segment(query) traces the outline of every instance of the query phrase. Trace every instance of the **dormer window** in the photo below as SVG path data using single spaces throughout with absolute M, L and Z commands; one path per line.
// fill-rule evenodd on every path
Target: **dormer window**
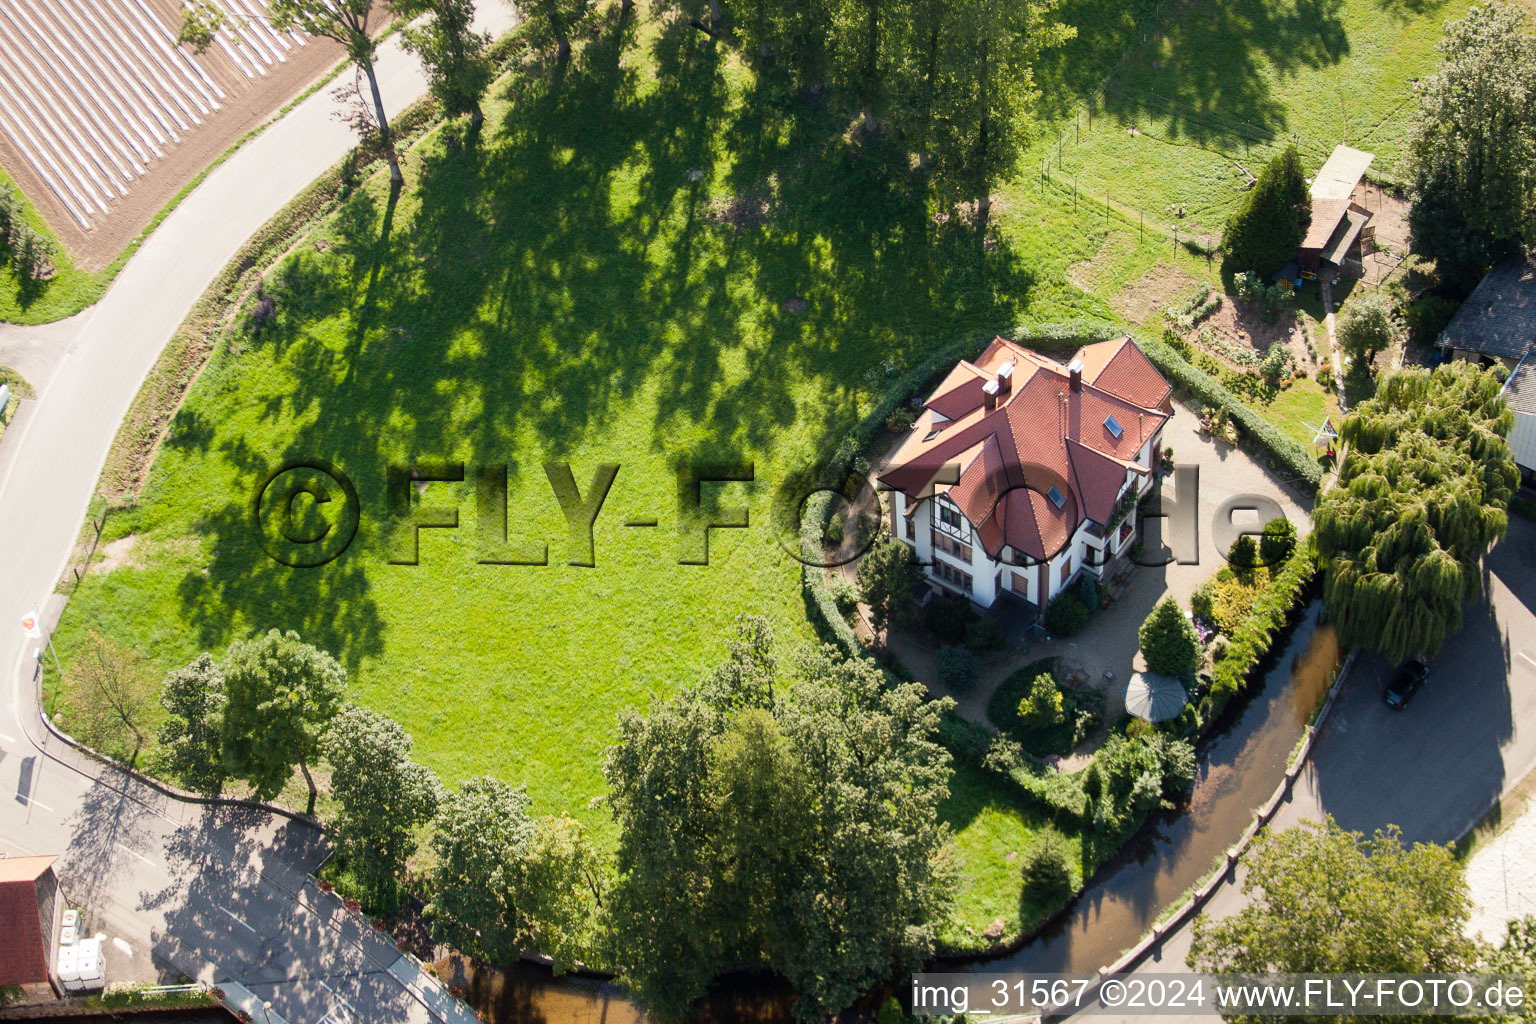
M 1047 493 L 1047 497 L 1057 509 L 1063 509 L 1065 502 L 1065 496 L 1054 484 Z
M 1123 428 L 1112 414 L 1107 416 L 1104 422 L 1105 426 L 1115 440 L 1120 439 L 1124 432 Z

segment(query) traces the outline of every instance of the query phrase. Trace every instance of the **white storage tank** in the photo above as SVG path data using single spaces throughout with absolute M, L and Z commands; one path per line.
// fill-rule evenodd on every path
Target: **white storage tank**
M 76 966 L 78 973 L 80 991 L 98 991 L 104 987 L 104 960 L 101 950 L 101 940 L 97 938 L 88 938 L 79 940 L 75 946 L 76 954 Z

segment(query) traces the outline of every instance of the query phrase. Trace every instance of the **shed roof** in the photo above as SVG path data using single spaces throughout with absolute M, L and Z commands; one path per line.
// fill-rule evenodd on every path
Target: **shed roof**
M 1300 249 L 1321 252 L 1326 246 L 1349 208 L 1349 200 L 1320 200 L 1314 199 L 1311 208 L 1311 220 L 1304 238 L 1300 245 Z
M 1340 144 L 1333 151 L 1314 179 L 1310 189 L 1310 195 L 1315 204 L 1321 200 L 1348 200 L 1374 158 L 1374 154 Z
M 1501 358 L 1518 359 L 1530 351 L 1536 341 L 1536 255 L 1505 261 L 1490 270 L 1463 304 L 1439 338 L 1441 345 Z
M 1368 213 L 1355 209 L 1348 209 L 1345 213 L 1345 222 L 1330 240 L 1327 249 L 1322 255 L 1323 259 L 1337 266 L 1341 264 L 1356 241 L 1369 217 Z

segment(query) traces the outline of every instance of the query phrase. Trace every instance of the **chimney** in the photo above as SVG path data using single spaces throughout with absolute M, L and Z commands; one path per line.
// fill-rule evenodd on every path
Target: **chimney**
M 999 394 L 1005 395 L 1010 393 L 1012 377 L 1015 367 L 1015 362 L 1011 360 L 999 368 L 997 375 L 997 379 Z
M 1082 387 L 1082 376 L 1083 364 L 1081 359 L 1074 359 L 1068 366 L 1069 371 L 1070 385 L 1072 392 L 1076 393 L 1081 391 Z
M 997 397 L 1000 389 L 998 380 L 989 380 L 983 386 L 985 408 L 989 411 L 993 410 L 997 408 Z

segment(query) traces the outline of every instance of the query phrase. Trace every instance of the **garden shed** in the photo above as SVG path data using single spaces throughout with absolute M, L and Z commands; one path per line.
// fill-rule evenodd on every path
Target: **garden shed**
M 1335 268 L 1344 267 L 1358 247 L 1370 221 L 1371 213 L 1354 200 L 1355 193 L 1375 155 L 1343 145 L 1338 145 L 1313 180 L 1309 189 L 1311 204 L 1311 220 L 1296 259 L 1308 270 L 1316 272 L 1325 264 Z

